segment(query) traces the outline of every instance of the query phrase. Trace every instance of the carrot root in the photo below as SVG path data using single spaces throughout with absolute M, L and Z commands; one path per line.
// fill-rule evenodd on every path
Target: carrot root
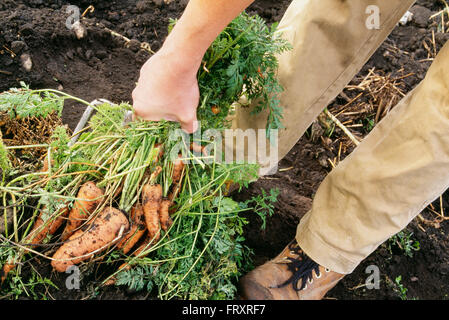
M 162 230 L 167 231 L 173 223 L 169 213 L 169 209 L 171 205 L 172 204 L 170 200 L 167 199 L 162 201 L 160 206 L 159 215 L 160 223 Z
M 118 243 L 117 248 L 122 250 L 123 253 L 126 254 L 131 250 L 142 237 L 146 232 L 145 219 L 142 206 L 138 204 L 132 208 L 131 215 L 131 219 L 133 224 L 128 234 Z
M 145 221 L 150 239 L 153 239 L 154 244 L 159 240 L 160 236 L 160 232 L 159 209 L 161 204 L 162 198 L 162 186 L 158 184 L 159 185 L 150 185 L 148 184 L 143 187 L 142 193 L 143 205 L 143 210 L 145 217 Z
M 69 219 L 61 237 L 62 241 L 66 241 L 74 232 L 78 228 L 82 225 L 97 208 L 101 202 L 100 198 L 104 195 L 103 190 L 97 187 L 94 182 L 89 181 L 84 184 L 80 189 L 73 207 L 70 211 L 69 215 Z
M 69 240 L 58 249 L 54 255 L 51 264 L 56 271 L 60 272 L 64 272 L 71 266 L 90 258 L 96 253 L 104 250 L 111 245 L 119 241 L 121 235 L 120 233 L 129 228 L 129 223 L 127 217 L 119 210 L 112 207 L 107 207 L 102 211 L 88 227 L 85 231 L 79 230 L 72 235 Z

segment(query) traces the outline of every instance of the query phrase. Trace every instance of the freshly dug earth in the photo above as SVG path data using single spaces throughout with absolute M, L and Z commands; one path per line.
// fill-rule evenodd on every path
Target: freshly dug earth
M 0 5 L 0 92 L 19 85 L 22 80 L 33 88 L 56 88 L 87 100 L 105 98 L 115 102 L 131 101 L 131 93 L 138 78 L 140 67 L 151 55 L 151 51 L 157 51 L 165 39 L 170 18 L 179 18 L 187 1 L 177 1 L 167 4 L 160 0 L 87 1 L 39 0 L 4 0 Z M 422 214 L 423 220 L 415 220 L 406 228 L 413 233 L 412 239 L 420 242 L 420 250 L 409 257 L 397 246 L 384 244 L 365 260 L 352 274 L 347 276 L 327 295 L 330 299 L 399 299 L 396 277 L 402 276 L 401 284 L 408 289 L 407 298 L 428 299 L 447 299 L 449 292 L 449 226 L 448 222 L 435 223 L 436 214 L 427 209 Z M 274 215 L 267 219 L 267 229 L 261 230 L 261 220 L 255 215 L 247 215 L 251 222 L 246 229 L 246 244 L 255 251 L 254 262 L 256 266 L 277 255 L 294 236 L 298 221 L 311 208 L 312 199 L 319 185 L 331 169 L 329 162 L 338 157 L 340 141 L 343 145 L 341 160 L 354 149 L 338 128 L 331 137 L 311 134 L 312 128 L 280 163 L 280 168 L 285 170 L 273 176 L 262 178 L 240 193 L 232 195 L 239 201 L 261 193 L 261 189 L 279 188 L 280 193 Z M 449 34 L 436 32 L 433 43 L 432 30 L 436 30 L 436 19 L 429 20 L 430 15 L 444 8 L 438 1 L 420 0 L 412 10 L 415 14 L 413 20 L 405 26 L 398 26 L 351 83 L 358 84 L 373 68 L 380 75 L 409 75 L 401 80 L 400 88 L 405 93 L 415 87 L 423 78 L 431 63 L 430 59 L 449 38 Z M 36 267 L 42 275 L 50 276 L 61 290 L 50 290 L 49 294 L 56 299 L 80 299 L 90 294 L 88 284 L 96 275 L 85 276 L 82 283 L 87 285 L 78 290 L 65 290 L 64 279 L 60 276 L 52 274 L 50 265 L 37 258 Z M 258 0 L 247 11 L 259 14 L 270 23 L 280 20 L 290 2 L 286 0 Z M 66 21 L 70 14 L 65 10 L 69 4 L 80 6 L 81 13 L 91 4 L 96 11 L 86 13 L 83 23 L 87 30 L 87 35 L 79 40 L 72 31 L 66 28 Z M 99 294 L 98 299 L 141 299 L 153 296 L 111 288 Z M 70 101 L 64 108 L 63 121 L 73 129 L 83 111 L 83 107 Z M 371 264 L 379 267 L 381 279 L 380 290 L 368 290 L 364 285 L 368 275 L 365 271 Z M 329 106 L 330 110 L 337 109 L 353 98 L 353 92 L 346 90 Z M 442 197 L 443 209 L 438 199 L 433 205 L 433 211 L 449 210 L 448 194 Z M 353 132 L 360 137 L 366 135 L 365 127 L 355 126 Z M 31 69 L 23 64 L 24 55 L 29 55 L 32 63 Z M 364 118 L 353 118 L 353 123 L 363 123 Z M 142 43 L 148 43 L 152 50 L 142 48 Z M 362 96 L 360 102 L 367 102 L 367 96 Z M 123 36 L 114 35 L 111 30 Z

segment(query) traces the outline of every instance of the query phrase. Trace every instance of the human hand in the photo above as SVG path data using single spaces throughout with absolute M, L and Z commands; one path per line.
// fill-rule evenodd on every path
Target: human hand
M 141 69 L 138 83 L 132 94 L 133 100 L 133 107 L 136 115 L 146 120 L 157 121 L 163 120 L 179 122 L 183 130 L 188 133 L 192 133 L 196 131 L 198 126 L 196 115 L 196 111 L 199 101 L 199 89 L 197 79 L 197 71 L 201 61 L 193 61 L 186 59 L 177 53 L 173 54 L 165 51 L 162 49 L 146 62 Z

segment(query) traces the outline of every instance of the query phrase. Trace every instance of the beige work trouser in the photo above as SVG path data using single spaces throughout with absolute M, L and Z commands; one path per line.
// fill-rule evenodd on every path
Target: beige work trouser
M 301 221 L 297 230 L 297 240 L 302 249 L 316 262 L 336 272 L 347 274 L 352 272 L 357 265 L 387 239 L 404 228 L 420 211 L 449 187 L 449 44 L 445 45 L 429 70 L 425 79 L 386 116 L 356 149 L 328 175 L 319 188 L 314 199 L 312 208 Z M 319 114 L 345 87 L 385 39 L 414 1 L 405 0 L 294 0 L 288 9 L 279 26 L 284 37 L 293 45 L 294 49 L 280 56 L 279 78 L 286 91 L 280 96 L 285 115 L 283 123 L 287 127 L 279 132 L 279 157 L 285 156 Z M 266 122 L 266 113 L 256 117 L 249 115 L 250 110 L 239 109 L 234 125 L 240 129 L 263 128 Z M 380 11 L 380 29 L 368 29 L 365 21 L 370 17 L 366 7 L 376 5 Z

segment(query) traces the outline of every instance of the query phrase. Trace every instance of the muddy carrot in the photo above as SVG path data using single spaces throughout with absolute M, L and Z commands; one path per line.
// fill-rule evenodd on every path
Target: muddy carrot
M 5 263 L 1 271 L 0 275 L 1 283 L 3 283 L 7 277 L 7 276 L 11 270 L 12 271 L 15 267 L 16 265 L 12 263 Z
M 96 253 L 105 250 L 109 246 L 119 241 L 121 232 L 127 231 L 129 227 L 129 223 L 127 217 L 119 210 L 112 207 L 108 207 L 103 210 L 87 228 L 85 231 L 79 230 L 70 237 L 69 241 L 62 245 L 56 252 L 53 257 L 51 264 L 56 271 L 61 272 L 65 272 L 67 268 L 91 257 Z
M 82 185 L 78 193 L 77 198 L 72 209 L 70 210 L 69 217 L 67 224 L 65 228 L 61 237 L 62 241 L 67 240 L 80 225 L 88 219 L 90 215 L 96 210 L 102 199 L 101 199 L 104 193 L 101 189 L 97 187 L 95 183 L 90 181 Z
M 166 231 L 169 229 L 173 222 L 170 216 L 169 212 L 169 208 L 171 205 L 171 201 L 167 199 L 163 199 L 161 203 L 159 211 L 159 218 L 162 230 Z
M 132 208 L 131 215 L 131 220 L 133 223 L 127 235 L 118 243 L 117 248 L 121 250 L 126 255 L 136 244 L 142 237 L 146 233 L 146 229 L 145 218 L 142 205 L 138 204 Z
M 150 239 L 153 239 L 153 243 L 155 243 L 159 240 L 160 236 L 159 208 L 161 204 L 162 198 L 162 186 L 158 184 L 156 185 L 147 184 L 143 187 L 142 194 L 143 210 L 145 218 L 145 222 L 147 227 Z
M 183 156 L 179 155 L 177 159 L 174 162 L 174 164 L 172 178 L 173 183 L 177 183 L 180 182 L 184 169 L 185 165 L 182 159 L 180 158 Z
M 68 213 L 68 208 L 66 207 L 59 210 L 56 217 L 50 222 L 48 222 L 45 226 L 45 222 L 43 218 L 43 214 L 44 210 L 42 210 L 39 216 L 35 222 L 32 230 L 25 239 L 26 244 L 36 245 L 39 244 L 44 240 L 47 235 L 53 235 L 59 228 L 63 223 Z M 9 273 L 15 268 L 16 264 L 12 262 L 7 262 L 3 267 L 0 273 L 1 273 L 0 279 L 2 284 Z
M 56 217 L 45 225 L 46 222 L 43 220 L 44 210 L 42 210 L 34 225 L 32 230 L 28 236 L 26 240 L 31 244 L 35 245 L 36 244 L 40 244 L 44 240 L 47 235 L 53 235 L 59 228 L 63 223 L 69 212 L 69 209 L 66 207 L 59 209 Z

